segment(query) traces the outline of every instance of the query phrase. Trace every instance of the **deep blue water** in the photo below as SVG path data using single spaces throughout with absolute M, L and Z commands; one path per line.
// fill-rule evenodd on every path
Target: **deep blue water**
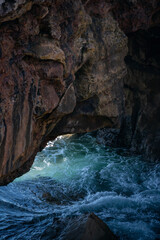
M 68 225 L 73 217 L 86 213 L 93 212 L 106 222 L 112 231 L 119 236 L 121 240 L 151 240 L 160 239 L 160 163 L 146 162 L 141 156 L 123 156 L 118 154 L 117 150 L 98 144 L 95 137 L 90 134 L 85 134 L 78 136 L 68 136 L 58 137 L 55 141 L 47 143 L 49 144 L 42 152 L 38 153 L 34 163 L 30 171 L 7 186 L 0 187 L 0 240 L 16 240 L 63 239 L 63 234 Z

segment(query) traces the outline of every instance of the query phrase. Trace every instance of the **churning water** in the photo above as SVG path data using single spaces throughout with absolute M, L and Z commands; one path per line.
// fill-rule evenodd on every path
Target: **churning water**
M 152 162 L 145 162 L 140 156 L 123 156 L 118 154 L 117 150 L 98 144 L 95 137 L 90 134 L 85 134 L 78 136 L 68 136 L 58 137 L 54 142 L 49 142 L 47 147 L 40 153 L 39 152 L 30 171 L 9 185 L 4 187 L 0 187 L 0 240 L 8 239 L 17 240 L 62 239 L 64 232 L 72 218 L 86 213 L 93 212 L 106 222 L 112 231 L 122 239 L 129 240 L 145 240 L 160 239 L 160 223 L 159 219 L 160 207 L 160 165 Z

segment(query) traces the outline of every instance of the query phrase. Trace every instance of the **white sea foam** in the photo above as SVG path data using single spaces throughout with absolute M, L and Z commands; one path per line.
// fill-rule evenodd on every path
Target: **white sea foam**
M 61 136 L 53 141 L 48 143 L 46 148 L 40 153 L 38 153 L 34 163 L 30 171 L 10 185 L 6 187 L 0 188 L 0 206 L 3 206 L 3 211 L 0 209 L 1 224 L 0 231 L 5 230 L 5 220 L 8 228 L 14 223 L 17 234 L 13 240 L 21 236 L 22 232 L 18 224 L 19 220 L 25 228 L 24 238 L 28 240 L 27 236 L 34 238 L 44 227 L 45 230 L 49 224 L 51 227 L 55 217 L 60 219 L 63 224 L 72 216 L 90 212 L 94 212 L 105 221 L 114 232 L 119 236 L 121 240 L 152 240 L 160 238 L 160 224 L 159 220 L 160 204 L 160 164 L 146 162 L 139 156 L 121 156 L 116 153 L 116 150 L 97 144 L 96 139 L 89 134 L 86 134 L 79 137 L 73 135 Z M 10 223 L 4 216 L 4 211 L 10 218 Z M 5 209 L 4 201 L 9 202 Z M 14 214 L 9 207 L 15 208 Z M 29 223 L 24 222 L 27 217 Z M 7 232 L 3 235 L 7 238 Z M 20 210 L 24 208 L 24 213 Z M 34 222 L 34 224 L 29 224 L 30 222 Z M 17 226 L 14 222 L 17 221 Z

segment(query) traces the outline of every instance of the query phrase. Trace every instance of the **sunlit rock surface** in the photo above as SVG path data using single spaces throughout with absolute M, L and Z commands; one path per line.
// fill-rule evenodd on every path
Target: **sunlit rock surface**
M 126 145 L 126 140 L 132 136 L 128 143 L 136 149 L 138 145 L 142 151 L 146 150 L 149 156 L 153 151 L 153 155 L 158 156 L 157 149 L 159 142 L 158 130 L 159 126 L 159 86 L 158 82 L 159 70 L 159 47 L 157 43 L 153 56 L 145 54 L 153 43 L 152 39 L 159 39 L 159 5 L 158 1 L 111 1 L 83 1 L 79 0 L 73 1 L 49 1 L 45 0 L 25 1 L 10 1 L 0 0 L 0 7 L 0 184 L 6 184 L 30 169 L 36 153 L 42 149 L 48 141 L 61 134 L 91 131 L 102 127 L 121 128 L 120 132 L 122 141 Z M 149 40 L 144 35 L 140 41 L 134 39 L 139 39 L 137 31 L 141 29 L 146 33 L 151 28 L 155 29 Z M 151 67 L 149 75 L 143 68 L 135 70 L 133 60 L 139 63 L 139 59 L 143 59 L 143 65 Z M 128 53 L 127 35 L 129 40 L 129 53 L 126 59 L 127 69 L 123 59 Z M 133 45 L 137 41 L 138 47 L 147 50 L 136 52 L 137 46 Z M 142 40 L 147 41 L 149 45 L 144 45 Z M 153 138 L 156 144 L 152 149 Z M 146 84 L 146 77 L 150 78 Z M 137 146 L 137 138 L 139 141 Z

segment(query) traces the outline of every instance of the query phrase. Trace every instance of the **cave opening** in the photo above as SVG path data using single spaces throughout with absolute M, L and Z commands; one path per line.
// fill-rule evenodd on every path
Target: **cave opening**
M 125 74 L 123 58 L 126 52 L 126 44 L 125 37 L 108 13 L 112 7 L 109 3 L 103 12 L 98 10 L 98 4 L 92 6 L 91 1 L 82 1 L 83 5 L 79 15 L 77 2 L 74 7 L 76 12 L 72 11 L 72 0 L 70 4 L 64 1 L 53 1 L 60 6 L 53 5 L 53 11 L 48 11 L 49 1 L 42 1 L 40 8 L 35 3 L 31 11 L 27 10 L 26 15 L 21 23 L 18 18 L 12 21 L 12 16 L 8 13 L 9 21 L 2 23 L 1 28 L 0 59 L 6 58 L 6 62 L 0 66 L 0 72 L 4 88 L 0 101 L 7 103 L 0 108 L 0 116 L 4 117 L 0 123 L 0 138 L 1 146 L 0 157 L 7 156 L 0 164 L 2 174 L 1 183 L 6 184 L 29 169 L 37 151 L 43 149 L 36 157 L 30 171 L 6 186 L 0 187 L 0 235 L 2 240 L 55 239 L 59 240 L 71 238 L 70 226 L 78 225 L 86 214 L 93 212 L 103 220 L 120 239 L 129 240 L 141 239 L 148 240 L 160 238 L 159 212 L 160 200 L 159 188 L 160 184 L 160 163 L 153 160 L 159 160 L 160 152 L 159 146 L 160 140 L 160 87 L 159 83 L 160 69 L 160 28 L 156 24 L 159 18 L 159 11 L 154 12 L 150 19 L 153 25 L 147 30 L 132 31 L 127 34 L 129 52 L 125 59 L 128 73 L 124 79 L 124 90 L 122 84 L 118 84 L 123 78 L 113 74 L 121 67 L 121 75 Z M 41 59 L 26 54 L 30 54 L 26 48 L 31 47 L 30 43 L 41 36 L 45 40 L 45 48 L 54 42 L 54 51 L 57 51 L 57 59 Z M 122 118 L 121 129 L 103 129 L 98 132 L 81 134 L 59 136 L 53 141 L 49 141 L 45 148 L 46 141 L 64 133 L 72 133 L 80 131 L 87 132 L 91 129 L 97 129 L 101 126 L 116 127 Z M 60 104 L 60 108 L 46 105 L 52 98 L 51 86 Z M 16 1 L 2 1 L 10 4 L 2 4 L 2 13 L 17 6 Z M 46 57 L 41 46 L 40 53 L 41 58 Z M 138 1 L 125 2 L 129 7 Z M 105 11 L 107 11 L 107 22 L 103 21 Z M 112 142 L 117 144 L 115 149 L 108 144 Z M 13 108 L 13 115 L 5 111 Z M 22 107 L 24 91 L 26 102 Z M 60 9 L 60 16 L 53 17 Z M 22 131 L 27 124 L 26 134 Z M 47 85 L 47 91 L 40 93 Z M 88 28 L 87 20 L 92 26 Z M 14 76 L 12 80 L 7 73 Z M 17 9 L 21 16 L 21 8 Z M 100 102 L 102 108 L 97 108 Z M 85 18 L 86 13 L 91 16 Z M 41 81 L 41 88 L 37 87 Z M 139 155 L 145 152 L 146 156 Z M 133 20 L 133 14 L 129 17 Z M 87 32 L 86 36 L 82 32 Z M 6 95 L 10 101 L 6 100 Z M 22 114 L 23 106 L 25 110 Z M 51 97 L 48 101 L 50 92 Z

